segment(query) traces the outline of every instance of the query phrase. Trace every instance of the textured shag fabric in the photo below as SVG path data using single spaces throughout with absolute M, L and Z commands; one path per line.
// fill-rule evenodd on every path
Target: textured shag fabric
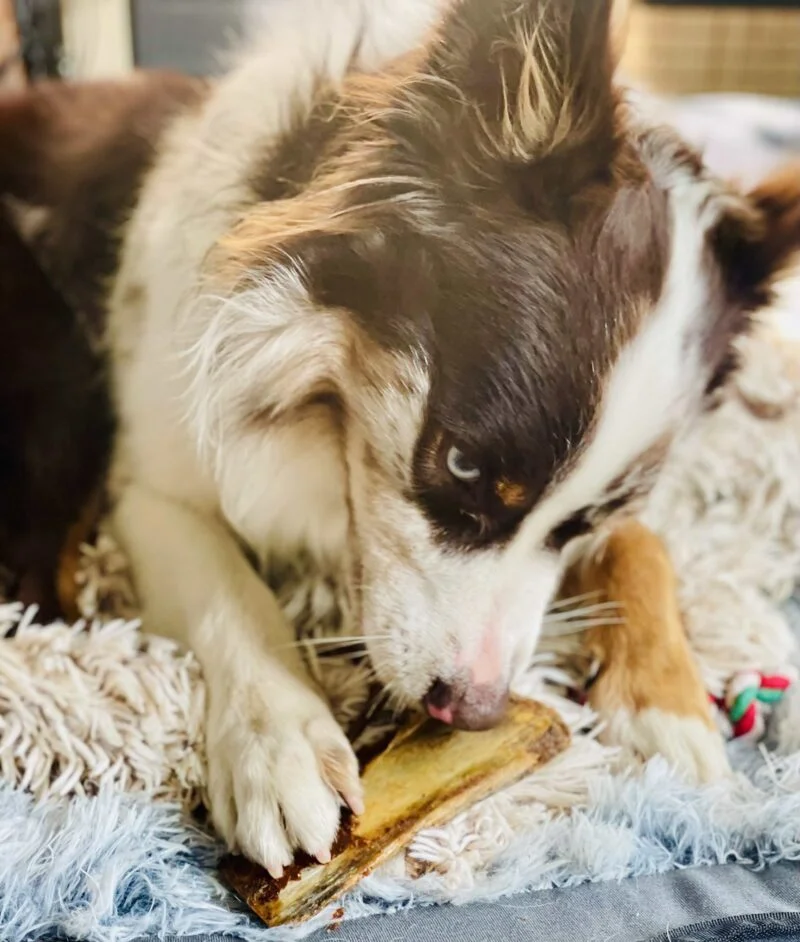
M 176 799 L 190 810 L 202 802 L 205 774 L 203 742 L 204 690 L 196 660 L 165 639 L 140 633 L 138 623 L 122 620 L 42 627 L 31 625 L 32 611 L 24 612 L 19 604 L 0 605 L 0 633 L 16 627 L 16 638 L 3 640 L 0 661 L 0 771 L 3 779 L 38 797 L 96 793 L 107 785 L 121 791 L 144 792 L 156 799 Z
M 188 825 L 175 807 L 131 796 L 104 792 L 95 799 L 52 800 L 35 807 L 30 797 L 5 786 L 0 791 L 0 937 L 9 942 L 68 937 L 86 942 L 130 942 L 148 936 L 229 933 L 250 942 L 297 939 L 329 923 L 328 913 L 297 929 L 264 929 L 227 895 L 213 874 L 221 849 L 199 828 Z M 755 768 L 733 783 L 692 790 L 673 777 L 661 759 L 651 761 L 641 776 L 603 774 L 587 781 L 585 800 L 568 815 L 553 815 L 535 801 L 527 823 L 505 839 L 493 866 L 476 872 L 456 888 L 434 870 L 414 879 L 402 873 L 379 873 L 368 878 L 344 902 L 345 919 L 426 903 L 496 899 L 527 887 L 539 889 L 667 872 L 673 868 L 735 862 L 758 869 L 776 860 L 800 861 L 800 754 L 764 762 L 752 745 L 748 757 Z M 499 797 L 488 807 L 485 826 L 508 799 Z
M 716 696 L 722 695 L 726 681 L 738 670 L 780 670 L 792 656 L 795 643 L 780 605 L 789 598 L 800 575 L 800 316 L 800 274 L 785 288 L 781 306 L 773 316 L 795 339 L 778 341 L 769 328 L 741 345 L 745 367 L 715 409 L 682 440 L 653 495 L 643 519 L 665 537 L 676 570 L 684 620 L 707 687 Z

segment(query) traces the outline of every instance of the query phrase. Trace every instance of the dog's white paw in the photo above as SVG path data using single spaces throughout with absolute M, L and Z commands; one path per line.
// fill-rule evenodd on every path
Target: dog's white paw
M 730 775 L 731 771 L 723 740 L 719 732 L 699 717 L 679 715 L 656 708 L 647 708 L 639 711 L 618 710 L 607 717 L 607 724 L 601 738 L 610 744 L 617 745 L 645 759 L 661 754 L 688 782 L 695 784 L 717 781 Z
M 350 745 L 325 703 L 311 690 L 295 679 L 287 686 L 283 683 L 267 697 L 263 689 L 232 692 L 225 701 L 211 692 L 207 736 L 209 783 L 208 788 L 213 823 L 230 847 L 265 867 L 276 878 L 293 859 L 295 849 L 302 849 L 323 863 L 330 859 L 330 849 L 339 828 L 342 799 L 358 814 L 363 810 L 363 798 L 358 771 L 358 763 Z

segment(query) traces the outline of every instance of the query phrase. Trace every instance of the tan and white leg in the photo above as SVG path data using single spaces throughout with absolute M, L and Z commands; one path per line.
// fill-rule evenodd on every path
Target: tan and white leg
M 654 533 L 635 520 L 626 521 L 572 566 L 563 586 L 564 595 L 598 594 L 619 607 L 618 623 L 589 628 L 584 635 L 585 650 L 597 668 L 586 695 L 589 702 L 605 722 L 600 738 L 646 759 L 660 753 L 691 782 L 713 781 L 730 773 L 723 740 L 714 723 L 709 700 L 686 637 L 679 610 L 673 568 L 665 546 Z

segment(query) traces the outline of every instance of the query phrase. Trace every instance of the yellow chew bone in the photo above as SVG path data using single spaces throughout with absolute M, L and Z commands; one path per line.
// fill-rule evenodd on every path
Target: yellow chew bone
M 309 858 L 297 860 L 277 882 L 262 869 L 241 858 L 229 858 L 223 866 L 223 876 L 257 914 L 270 926 L 304 921 L 324 909 L 374 869 L 403 849 L 420 829 L 442 825 L 471 804 L 518 780 L 565 749 L 569 742 L 569 732 L 554 712 L 533 701 L 513 700 L 504 721 L 496 728 L 478 732 L 454 731 L 428 720 L 400 733 L 387 750 L 367 766 L 363 776 L 366 804 L 365 814 L 342 829 L 331 862 L 322 866 Z

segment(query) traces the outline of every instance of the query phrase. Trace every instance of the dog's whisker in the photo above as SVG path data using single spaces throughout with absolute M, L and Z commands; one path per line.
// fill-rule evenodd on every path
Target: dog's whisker
M 621 625 L 627 624 L 625 619 L 588 619 L 583 621 L 565 623 L 545 632 L 544 637 L 549 638 L 566 636 L 572 634 L 577 634 L 590 628 Z
M 379 710 L 385 706 L 391 697 L 391 692 L 388 687 L 384 687 L 377 693 L 372 702 L 365 715 L 365 721 L 368 723 Z
M 577 603 L 585 600 L 601 598 L 602 593 L 599 589 L 568 597 L 558 599 L 550 604 L 550 610 L 557 610 L 568 607 L 572 607 Z
M 619 611 L 622 607 L 619 603 L 613 602 L 608 602 L 595 605 L 582 607 L 558 612 L 545 614 L 543 619 L 545 623 L 549 623 L 573 620 L 574 618 L 597 613 Z
M 621 615 L 619 615 L 615 617 L 610 616 L 606 617 L 600 616 L 581 619 L 577 619 L 572 622 L 563 623 L 566 627 L 572 624 L 594 625 L 611 624 L 627 624 L 627 618 Z
M 334 646 L 350 647 L 365 646 L 368 641 L 373 640 L 381 640 L 386 636 L 380 635 L 374 636 L 364 636 L 342 637 L 331 636 L 325 637 L 308 637 L 302 638 L 294 642 L 288 642 L 284 644 L 273 647 L 272 650 L 282 650 L 301 647 L 309 647 Z
M 364 671 L 366 680 L 371 683 L 379 683 L 379 679 L 373 666 L 368 662 L 363 662 L 360 668 Z
M 382 685 L 382 689 L 378 696 L 384 697 L 384 707 L 391 711 L 393 723 L 399 718 L 403 711 L 408 708 L 410 701 L 398 691 L 394 682 L 390 681 L 379 681 Z

